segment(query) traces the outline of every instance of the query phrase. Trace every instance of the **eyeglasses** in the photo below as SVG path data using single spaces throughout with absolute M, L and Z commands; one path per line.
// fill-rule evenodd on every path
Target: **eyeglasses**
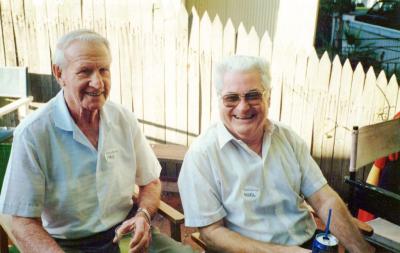
M 264 95 L 266 91 L 265 90 L 263 91 L 253 90 L 243 94 L 233 93 L 229 93 L 220 97 L 222 97 L 223 104 L 227 107 L 234 107 L 238 105 L 239 103 L 241 98 L 243 97 L 248 104 L 254 106 L 254 105 L 258 105 L 262 102 L 263 98 L 263 94 Z

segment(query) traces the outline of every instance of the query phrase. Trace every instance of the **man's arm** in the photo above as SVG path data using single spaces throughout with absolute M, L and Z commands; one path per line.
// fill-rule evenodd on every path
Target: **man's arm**
M 369 245 L 363 238 L 360 232 L 352 220 L 351 216 L 344 203 L 338 195 L 329 185 L 326 185 L 308 198 L 307 201 L 313 208 L 321 219 L 326 223 L 328 217 L 329 209 L 332 208 L 332 212 L 330 230 L 338 239 L 341 244 L 343 244 L 346 249 L 353 253 L 365 253 L 374 252 L 374 248 Z
M 137 198 L 138 203 L 139 207 L 144 209 L 147 211 L 138 211 L 134 217 L 124 222 L 119 230 L 121 232 L 125 232 L 131 230 L 134 226 L 134 235 L 132 239 L 130 244 L 131 250 L 130 252 L 142 252 L 143 250 L 148 248 L 151 240 L 150 219 L 155 215 L 158 209 L 160 201 L 161 187 L 161 183 L 159 179 L 156 179 L 146 185 L 139 187 L 139 194 Z M 114 238 L 114 242 L 118 239 L 116 238 L 118 237 Z M 148 214 L 151 217 L 147 217 Z
M 293 252 L 300 253 L 309 253 L 312 251 L 305 249 L 301 248 L 297 246 L 286 246 L 266 243 L 248 238 L 230 230 L 225 227 L 222 220 L 205 227 L 199 228 L 201 238 L 206 245 L 208 250 L 211 250 L 216 252 L 233 253 L 246 252 L 263 253 L 267 253 L 271 252 L 278 253 L 282 252 L 289 253 Z
M 144 208 L 148 211 L 152 218 L 155 214 L 156 214 L 160 203 L 161 185 L 160 179 L 156 179 L 149 183 L 149 184 L 142 186 L 139 187 L 140 191 L 139 192 L 138 201 L 139 207 Z
M 41 222 L 40 218 L 27 218 L 23 217 L 13 216 L 11 225 L 13 234 L 17 241 L 21 252 L 40 253 L 63 253 L 63 251 L 58 245 L 55 241 L 44 229 Z

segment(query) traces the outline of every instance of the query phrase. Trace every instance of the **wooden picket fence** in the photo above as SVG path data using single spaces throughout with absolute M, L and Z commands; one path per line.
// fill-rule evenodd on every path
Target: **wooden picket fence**
M 361 63 L 353 70 L 348 60 L 343 63 L 336 56 L 332 61 L 326 53 L 319 59 L 313 48 L 303 49 L 277 41 L 272 42 L 267 32 L 261 36 L 253 29 L 247 30 L 242 24 L 236 29 L 230 21 L 223 25 L 217 15 L 212 21 L 207 14 L 199 17 L 194 8 L 189 15 L 183 6 L 167 7 L 160 1 L 112 1 L 104 0 L 88 1 L 72 0 L 66 1 L 1 0 L 0 66 L 28 66 L 29 72 L 40 75 L 31 86 L 46 101 L 59 89 L 51 77 L 51 57 L 57 38 L 68 31 L 79 28 L 90 28 L 107 37 L 111 43 L 112 57 L 112 84 L 111 99 L 134 111 L 138 116 L 146 136 L 152 141 L 189 145 L 212 122 L 218 119 L 218 101 L 212 85 L 213 66 L 225 56 L 236 54 L 255 55 L 263 57 L 272 63 L 272 93 L 270 119 L 283 121 L 293 128 L 307 143 L 313 156 L 320 165 L 328 180 L 335 189 L 343 193 L 343 177 L 347 172 L 351 129 L 353 125 L 364 125 L 389 119 L 400 109 L 399 87 L 395 77 L 386 77 L 382 71 L 377 77 L 372 69 L 364 72 Z

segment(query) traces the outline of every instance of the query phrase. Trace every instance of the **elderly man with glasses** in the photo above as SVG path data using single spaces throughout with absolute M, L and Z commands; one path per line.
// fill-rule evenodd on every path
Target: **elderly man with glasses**
M 192 144 L 185 158 L 178 181 L 185 214 L 185 221 L 187 226 L 199 228 L 200 234 L 208 249 L 218 252 L 308 252 L 317 227 L 304 201 L 308 202 L 326 222 L 329 208 L 333 209 L 331 230 L 350 252 L 371 252 L 375 250 L 365 242 L 357 228 L 351 221 L 351 217 L 343 201 L 328 185 L 318 166 L 312 158 L 304 141 L 289 128 L 281 123 L 272 121 L 267 118 L 270 104 L 270 78 L 269 65 L 259 57 L 233 56 L 218 65 L 214 82 L 220 101 L 219 105 L 221 121 L 211 126 Z

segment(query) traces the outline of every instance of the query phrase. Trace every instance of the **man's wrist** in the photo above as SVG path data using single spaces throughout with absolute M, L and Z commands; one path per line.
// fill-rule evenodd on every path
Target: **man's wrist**
M 151 225 L 151 216 L 148 210 L 145 208 L 139 207 L 136 213 L 137 214 L 142 213 L 146 220 L 149 225 Z

